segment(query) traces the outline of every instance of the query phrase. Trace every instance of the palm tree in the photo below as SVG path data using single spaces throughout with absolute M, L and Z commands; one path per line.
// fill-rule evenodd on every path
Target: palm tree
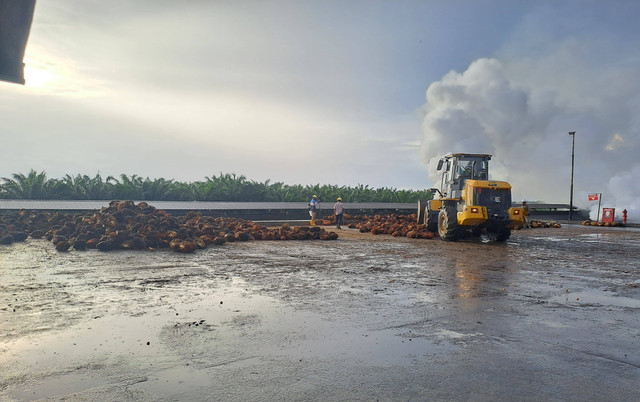
M 129 199 L 127 200 L 142 199 L 143 197 L 143 190 L 142 186 L 143 180 L 140 176 L 133 174 L 130 178 L 125 174 L 120 174 L 120 180 L 110 177 L 107 180 L 107 182 L 114 182 L 114 197 L 120 199 Z
M 142 184 L 142 200 L 162 200 L 175 199 L 175 189 L 173 180 L 166 180 L 162 178 L 151 180 L 147 177 Z
M 206 177 L 206 181 L 186 182 L 179 182 L 162 178 L 152 180 L 135 175 L 129 176 L 123 174 L 117 179 L 109 175 L 104 181 L 98 172 L 94 178 L 84 175 L 66 175 L 61 179 L 47 180 L 45 172 L 38 172 L 31 170 L 28 175 L 13 174 L 12 178 L 2 178 L 3 182 L 0 186 L 0 197 L 5 198 L 41 199 L 45 198 L 58 199 L 117 199 L 204 201 L 271 201 L 294 202 L 308 201 L 313 194 L 317 194 L 322 201 L 331 202 L 340 196 L 346 202 L 416 202 L 421 199 L 431 199 L 434 195 L 428 190 L 398 190 L 394 188 L 372 188 L 367 185 L 359 184 L 355 187 L 332 185 L 290 185 L 279 182 L 273 183 L 269 180 L 262 182 L 249 180 L 243 175 L 221 173 L 217 176 Z
M 2 186 L 7 198 L 22 199 L 44 199 L 49 198 L 49 182 L 46 177 L 46 173 L 43 171 L 39 173 L 32 169 L 27 176 L 17 173 L 12 175 L 13 179 L 5 178 L 1 178 L 4 182 Z
M 99 173 L 93 179 L 87 175 L 76 175 L 75 177 L 68 174 L 59 180 L 51 179 L 50 188 L 52 195 L 56 198 L 68 199 L 103 200 L 113 198 L 113 184 L 109 183 L 114 180 L 110 175 L 105 183 Z
M 246 181 L 246 177 L 242 175 L 238 176 L 235 173 L 231 174 L 226 174 L 220 173 L 220 176 L 213 175 L 210 177 L 206 177 L 209 187 L 208 191 L 206 196 L 208 200 L 217 201 L 239 201 L 243 200 L 243 192 L 248 192 L 244 189 L 250 184 Z
M 208 180 L 204 182 L 202 181 L 191 182 L 193 183 L 184 184 L 184 187 L 178 185 L 178 188 L 182 187 L 181 192 L 181 196 L 182 200 L 189 201 L 202 201 L 211 200 L 209 196 L 212 190 L 213 185 L 211 181 Z

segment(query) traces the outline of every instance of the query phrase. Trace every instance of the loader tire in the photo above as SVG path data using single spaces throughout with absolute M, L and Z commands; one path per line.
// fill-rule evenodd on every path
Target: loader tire
M 487 235 L 490 241 L 497 242 L 503 242 L 509 239 L 509 238 L 511 234 L 511 229 L 507 228 L 500 228 L 502 229 L 487 232 Z
M 473 237 L 481 237 L 482 233 L 483 235 L 483 230 L 479 227 L 474 227 L 470 232 Z
M 427 204 L 428 200 L 419 200 L 418 202 L 417 219 L 417 223 L 420 224 L 424 224 L 425 222 L 425 217 Z
M 426 213 L 426 220 L 425 222 L 426 226 L 426 230 L 433 233 L 437 233 L 438 231 L 438 220 L 439 212 L 437 211 L 427 210 Z
M 456 241 L 459 237 L 460 229 L 457 223 L 457 208 L 454 206 L 444 206 L 440 211 L 438 217 L 438 231 L 439 235 L 443 240 L 448 241 Z

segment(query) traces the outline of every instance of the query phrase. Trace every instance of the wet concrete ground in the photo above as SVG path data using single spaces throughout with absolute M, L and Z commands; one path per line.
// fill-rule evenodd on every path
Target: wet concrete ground
M 505 245 L 470 241 L 456 243 L 377 236 L 342 230 L 341 239 L 331 242 L 240 242 L 187 255 L 168 252 L 56 252 L 46 240 L 0 247 L 0 400 L 358 400 L 595 400 L 640 400 L 640 230 L 572 226 L 555 229 L 518 230 Z

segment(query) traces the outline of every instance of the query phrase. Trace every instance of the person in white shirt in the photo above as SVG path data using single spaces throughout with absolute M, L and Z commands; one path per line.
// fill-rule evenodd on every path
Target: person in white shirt
M 342 220 L 343 220 L 344 207 L 342 203 L 342 199 L 338 196 L 337 201 L 334 205 L 334 210 L 336 221 L 336 228 L 341 229 Z

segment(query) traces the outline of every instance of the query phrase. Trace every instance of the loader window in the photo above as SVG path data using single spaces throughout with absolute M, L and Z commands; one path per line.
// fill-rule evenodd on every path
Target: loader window
M 501 190 L 486 188 L 474 188 L 473 193 L 473 205 L 492 207 L 503 207 L 508 209 L 511 205 L 511 194 L 510 190 L 501 189 Z
M 464 178 L 471 178 L 472 176 L 473 166 L 473 162 L 471 161 L 460 161 L 458 165 L 458 171 L 459 177 Z
M 455 170 L 453 179 L 456 180 L 460 179 L 464 180 L 468 179 L 481 180 L 488 180 L 488 160 L 472 159 L 462 159 L 462 158 L 454 163 Z
M 477 180 L 487 180 L 488 178 L 488 161 L 484 160 L 480 161 L 474 161 L 473 164 L 473 178 Z

